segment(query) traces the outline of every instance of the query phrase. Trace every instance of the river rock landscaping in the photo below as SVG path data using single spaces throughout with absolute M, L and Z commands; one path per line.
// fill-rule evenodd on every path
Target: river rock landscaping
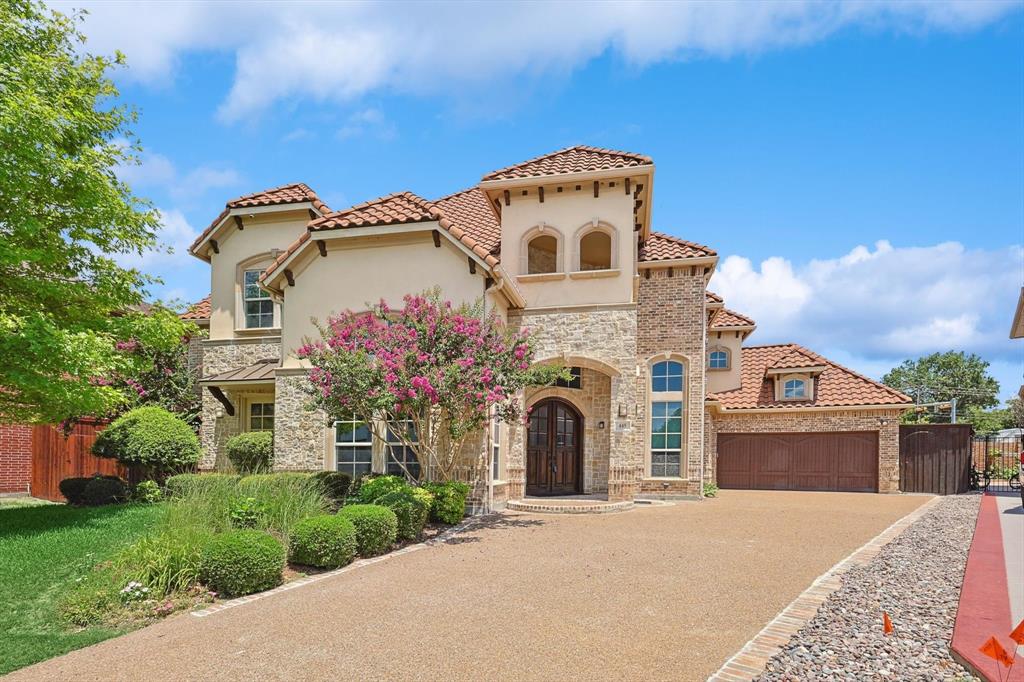
M 769 662 L 759 680 L 772 682 L 816 679 L 847 680 L 967 680 L 976 679 L 950 657 L 949 648 L 965 565 L 981 498 L 978 494 L 945 497 L 889 544 L 868 564 L 850 569 L 842 578 L 842 587 L 827 598 L 815 617 Z M 888 636 L 883 633 L 883 611 L 890 615 L 895 632 Z

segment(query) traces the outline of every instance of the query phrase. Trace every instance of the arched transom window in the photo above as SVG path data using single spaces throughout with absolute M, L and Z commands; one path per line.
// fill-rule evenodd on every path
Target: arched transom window
M 682 455 L 684 400 L 684 366 L 678 361 L 666 360 L 654 364 L 651 369 L 650 404 L 650 477 L 680 477 L 682 473 Z

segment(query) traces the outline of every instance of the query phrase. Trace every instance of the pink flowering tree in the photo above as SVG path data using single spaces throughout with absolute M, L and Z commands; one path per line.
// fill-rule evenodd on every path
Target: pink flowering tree
M 454 307 L 435 290 L 427 295 L 405 297 L 402 309 L 392 310 L 383 301 L 365 313 L 347 311 L 330 318 L 325 326 L 318 324 L 322 339 L 306 341 L 296 354 L 311 363 L 308 390 L 314 406 L 324 410 L 332 419 L 365 421 L 375 437 L 383 441 L 398 439 L 415 453 L 421 466 L 421 477 L 437 480 L 451 480 L 462 459 L 463 446 L 469 437 L 481 430 L 492 416 L 507 423 L 522 417 L 517 395 L 530 385 L 548 385 L 566 374 L 565 368 L 548 365 L 533 367 L 533 345 L 528 332 L 511 332 L 493 313 L 485 315 L 482 303 Z M 411 423 L 412 429 L 392 428 L 392 439 L 387 438 L 380 423 L 395 424 Z M 390 455 L 414 479 L 402 462 Z

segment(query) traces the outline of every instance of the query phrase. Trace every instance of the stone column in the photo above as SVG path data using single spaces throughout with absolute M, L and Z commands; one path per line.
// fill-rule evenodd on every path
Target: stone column
M 305 379 L 305 370 L 278 370 L 275 382 L 274 470 L 321 470 L 325 468 L 326 443 L 328 423 L 326 414 L 321 410 L 308 410 L 309 396 L 301 389 Z
M 632 376 L 624 373 L 611 379 L 611 430 L 610 439 L 608 495 L 609 501 L 632 501 L 636 495 L 639 481 L 638 463 L 642 471 L 642 461 L 639 457 L 636 436 L 638 429 L 636 409 L 635 383 Z

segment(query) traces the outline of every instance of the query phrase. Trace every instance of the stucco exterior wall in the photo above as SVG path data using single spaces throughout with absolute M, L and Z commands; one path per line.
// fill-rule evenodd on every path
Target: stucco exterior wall
M 741 352 L 742 338 L 739 332 L 727 331 L 729 332 L 709 332 L 707 340 L 707 355 L 714 350 L 723 349 L 729 353 L 730 365 L 727 370 L 707 368 L 707 391 L 711 393 L 739 388 L 741 383 Z
M 643 494 L 671 496 L 698 496 L 702 494 L 704 458 L 704 420 L 706 335 L 705 292 L 704 267 L 646 270 L 639 281 L 637 315 L 638 326 L 637 345 L 641 387 L 638 404 L 642 458 Z M 649 446 L 647 407 L 650 396 L 650 367 L 653 362 L 668 358 L 683 362 L 685 375 L 684 453 L 681 478 L 650 478 Z
M 879 492 L 894 493 L 899 491 L 899 417 L 902 410 L 854 410 L 787 412 L 768 412 L 764 413 L 724 414 L 720 412 L 710 414 L 709 424 L 713 431 L 707 439 L 708 451 L 706 462 L 706 475 L 709 480 L 716 480 L 715 468 L 717 460 L 717 433 L 745 433 L 870 431 L 879 433 Z M 880 419 L 884 419 L 887 424 L 880 424 Z

